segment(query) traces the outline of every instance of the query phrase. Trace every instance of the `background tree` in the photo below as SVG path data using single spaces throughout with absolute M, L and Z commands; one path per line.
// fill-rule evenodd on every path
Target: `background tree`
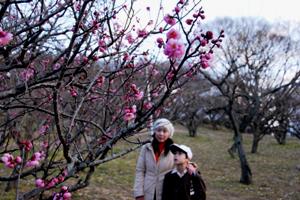
M 194 137 L 197 135 L 197 130 L 200 125 L 206 123 L 211 123 L 215 128 L 218 120 L 222 117 L 222 113 L 217 108 L 222 107 L 222 98 L 221 100 L 219 91 L 214 88 L 204 77 L 199 75 L 199 76 L 193 78 L 193 81 L 191 81 L 178 91 L 176 92 L 176 96 L 172 99 L 168 106 L 168 103 L 164 110 L 164 115 L 187 128 L 189 132 L 189 136 Z
M 207 68 L 213 47 L 219 46 L 219 41 L 223 34 L 215 38 L 210 31 L 199 30 L 197 24 L 204 19 L 204 13 L 198 1 L 179 1 L 167 15 L 162 16 L 162 8 L 157 14 L 156 18 L 143 23 L 136 14 L 135 1 L 98 1 L 94 0 L 74 1 L 69 0 L 65 1 L 52 0 L 14 1 L 7 0 L 0 3 L 0 110 L 0 157 L 6 169 L 0 176 L 0 181 L 7 183 L 9 190 L 11 182 L 15 183 L 16 199 L 45 198 L 70 198 L 71 192 L 87 186 L 96 166 L 121 156 L 137 148 L 146 142 L 131 136 L 135 135 L 149 126 L 151 116 L 157 117 L 159 111 L 173 91 L 181 87 L 203 68 Z M 113 152 L 113 148 L 120 140 L 130 144 L 120 151 Z M 35 183 L 36 186 L 21 192 L 19 185 L 25 182 Z M 161 60 L 167 60 L 168 65 L 163 71 L 159 66 Z M 156 45 L 147 48 L 145 43 L 156 38 Z M 150 8 L 143 8 L 149 12 Z M 156 50 L 151 52 L 148 48 Z
M 226 99 L 226 104 L 224 109 L 230 120 L 234 133 L 234 143 L 229 152 L 237 150 L 240 158 L 242 173 L 240 181 L 247 184 L 251 183 L 252 174 L 250 169 L 242 143 L 242 137 L 241 133 L 249 129 L 253 134 L 253 141 L 252 152 L 256 152 L 259 140 L 266 134 L 271 133 L 271 129 L 278 135 L 286 129 L 286 120 L 289 113 L 289 106 L 283 106 L 283 99 L 287 99 L 293 92 L 299 80 L 300 71 L 296 54 L 298 51 L 297 43 L 288 32 L 282 32 L 280 27 L 276 24 L 272 25 L 264 21 L 248 18 L 243 18 L 234 20 L 227 18 L 215 22 L 214 24 L 225 29 L 228 36 L 223 42 L 222 51 L 217 53 L 218 60 L 215 63 L 216 74 L 210 73 L 203 73 L 206 78 L 214 85 L 215 85 Z M 275 121 L 281 125 L 277 128 L 273 127 Z
M 288 102 L 290 103 L 290 109 L 289 107 L 290 113 L 288 120 L 288 123 L 287 132 L 289 135 L 297 137 L 299 140 L 300 138 L 300 99 L 300 93 L 299 86 L 294 89 L 296 90 L 290 98 Z

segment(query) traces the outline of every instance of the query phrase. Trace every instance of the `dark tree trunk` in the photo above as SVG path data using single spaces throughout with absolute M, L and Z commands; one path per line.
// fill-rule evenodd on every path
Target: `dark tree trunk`
M 279 133 L 275 133 L 275 136 L 274 134 L 276 141 L 277 139 L 278 144 L 282 145 L 286 144 L 286 132 L 277 132 Z
M 240 182 L 247 185 L 252 183 L 252 173 L 249 165 L 246 158 L 246 154 L 245 154 L 242 142 L 240 137 L 237 137 L 235 140 L 237 147 L 239 157 L 240 161 L 241 169 L 241 175 Z
M 229 117 L 233 127 L 234 131 L 234 142 L 239 156 L 241 168 L 241 175 L 240 182 L 247 185 L 252 183 L 252 173 L 249 165 L 247 161 L 246 155 L 243 146 L 242 141 L 242 137 L 233 112 L 232 108 L 231 106 L 228 111 Z M 231 105 L 232 107 L 232 102 L 231 101 Z
M 253 134 L 253 138 L 251 150 L 251 153 L 257 153 L 259 141 L 260 141 L 259 133 L 255 132 Z
M 195 121 L 191 119 L 192 120 L 188 123 L 188 127 L 187 127 L 189 132 L 189 136 L 191 137 L 195 137 L 197 134 L 197 130 L 198 126 L 197 126 Z
M 235 141 L 232 146 L 228 149 L 228 152 L 232 158 L 235 158 L 235 154 L 237 153 L 237 147 Z
M 188 132 L 189 130 L 189 136 L 191 137 L 195 137 L 196 135 L 196 130 L 193 128 L 189 128 Z

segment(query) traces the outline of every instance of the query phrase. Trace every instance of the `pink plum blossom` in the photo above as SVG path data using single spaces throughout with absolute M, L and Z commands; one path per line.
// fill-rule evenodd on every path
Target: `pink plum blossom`
M 128 42 L 130 44 L 134 43 L 134 39 L 132 35 L 129 33 L 128 33 L 125 38 Z
M 29 68 L 23 70 L 20 74 L 20 78 L 24 81 L 27 81 L 34 76 L 34 69 L 31 68 L 31 67 L 27 67 Z
M 13 155 L 9 154 L 10 153 L 5 153 L 2 157 L 1 159 L 6 167 L 10 168 L 14 168 L 15 166 L 14 158 Z
M 164 21 L 168 24 L 172 26 L 176 24 L 176 22 L 175 18 L 168 14 L 165 16 L 164 17 Z
M 53 70 L 57 70 L 62 67 L 61 66 L 59 63 L 55 63 L 53 66 Z
M 35 184 L 37 188 L 44 188 L 45 186 L 45 181 L 39 178 L 40 179 L 36 179 Z
M 201 61 L 200 63 L 202 68 L 205 69 L 209 67 L 209 63 L 206 61 Z
M 25 141 L 20 141 L 19 144 L 21 149 L 24 148 L 26 152 L 29 152 L 32 148 L 33 147 L 32 142 L 28 140 L 23 140 Z
M 6 167 L 10 168 L 14 168 L 16 165 L 21 163 L 22 162 L 22 158 L 19 156 L 16 157 L 16 160 L 13 155 L 9 153 L 5 153 L 2 157 L 1 159 Z
M 213 32 L 209 31 L 207 31 L 206 34 L 206 38 L 209 40 L 213 38 Z
M 165 43 L 164 42 L 163 38 L 159 37 L 160 38 L 157 38 L 156 42 L 157 40 L 157 43 L 161 44 Z
M 58 178 L 52 178 L 49 182 L 48 180 L 46 184 L 45 184 L 47 189 L 54 187 L 55 185 L 59 183 L 59 182 Z
M 59 175 L 58 178 L 57 178 L 59 182 L 63 182 L 65 178 L 63 175 Z
M 67 191 L 68 189 L 68 187 L 66 186 L 62 186 L 61 189 L 63 191 Z
M 143 106 L 144 109 L 147 110 L 151 109 L 153 105 L 152 104 L 151 102 L 146 102 Z
M 200 45 L 202 46 L 206 46 L 207 44 L 207 40 L 204 39 L 200 41 Z
M 140 29 L 137 31 L 138 37 L 144 38 L 147 37 L 148 33 L 145 29 L 141 30 Z
M 134 96 L 136 100 L 141 100 L 143 98 L 144 94 L 142 91 L 140 91 L 136 93 L 135 92 Z
M 123 61 L 128 61 L 132 58 L 131 57 L 128 52 L 125 52 L 123 56 Z
M 11 33 L 3 31 L 0 27 L 0 46 L 4 46 L 8 44 L 9 44 L 9 43 L 12 39 L 13 35 Z
M 141 90 L 140 92 L 139 90 L 135 84 L 131 84 L 130 89 L 131 87 L 131 90 L 134 94 L 135 99 L 137 100 L 141 100 L 143 98 L 144 94 Z
M 135 118 L 135 114 L 130 112 L 126 113 L 125 112 L 124 119 L 126 121 L 130 121 Z
M 124 109 L 124 114 L 125 112 L 124 116 L 124 120 L 126 121 L 130 121 L 132 120 L 136 117 L 135 113 L 136 115 L 136 107 L 134 104 L 132 107 L 128 107 Z
M 104 52 L 105 52 L 105 51 L 107 48 L 105 41 L 102 39 L 98 41 L 99 51 Z
M 193 16 L 194 18 L 198 18 L 199 14 L 200 13 L 194 13 Z
M 193 21 L 192 19 L 186 19 L 186 21 L 185 21 L 187 25 L 191 25 Z
M 177 40 L 171 39 L 166 43 L 166 45 L 164 50 L 164 54 L 168 56 L 170 58 L 180 58 L 184 55 L 185 51 L 185 47 L 183 43 Z
M 175 13 L 177 13 L 177 15 L 180 11 L 180 7 L 178 6 L 177 5 L 174 9 Z
M 76 91 L 77 90 L 72 87 L 69 91 L 71 95 L 71 96 L 76 97 L 78 94 L 78 92 Z
M 71 195 L 72 196 L 70 192 L 65 192 L 63 195 L 63 199 L 66 200 L 67 200 L 71 199 Z
M 164 42 L 163 38 L 159 37 L 159 39 L 158 37 L 156 41 L 158 44 L 159 49 L 160 48 L 163 47 L 164 43 Z
M 46 133 L 48 130 L 50 126 L 48 125 L 50 124 L 44 124 L 40 127 L 39 132 L 39 134 L 43 135 L 46 134 Z
M 181 37 L 181 35 L 179 31 L 173 28 L 167 32 L 167 39 L 180 39 Z
M 19 164 L 22 162 L 22 158 L 20 156 L 16 156 L 15 161 L 18 165 Z
M 201 61 L 200 62 L 202 68 L 205 69 L 209 67 L 210 65 L 210 63 L 209 63 L 212 58 L 212 54 L 211 53 L 207 53 L 200 56 L 200 58 Z
M 170 80 L 173 79 L 174 75 L 174 73 L 172 71 L 168 73 L 166 77 L 169 81 Z
M 66 186 L 62 186 L 61 191 L 58 193 L 54 193 L 53 198 L 53 200 L 70 200 L 72 196 L 70 192 L 69 192 L 67 187 Z
M 105 79 L 105 77 L 103 76 L 99 76 L 96 81 L 97 87 L 102 87 L 104 83 Z
M 44 152 L 35 152 L 32 156 L 30 160 L 28 162 L 27 160 L 26 167 L 34 167 L 38 166 L 40 161 L 44 158 Z

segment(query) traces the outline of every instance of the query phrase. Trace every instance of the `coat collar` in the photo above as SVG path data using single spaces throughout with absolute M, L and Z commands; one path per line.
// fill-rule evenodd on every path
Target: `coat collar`
M 186 168 L 183 173 L 180 173 L 175 167 L 171 172 L 171 174 L 172 174 L 176 173 L 181 179 L 187 172 Z
M 146 146 L 146 148 L 153 151 L 152 143 L 147 143 Z

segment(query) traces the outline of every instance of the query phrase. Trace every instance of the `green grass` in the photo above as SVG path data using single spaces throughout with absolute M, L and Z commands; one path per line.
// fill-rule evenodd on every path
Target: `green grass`
M 240 175 L 240 164 L 238 158 L 233 159 L 227 152 L 232 143 L 232 133 L 225 130 L 213 130 L 206 128 L 200 128 L 198 131 L 199 135 L 194 138 L 189 137 L 185 129 L 181 127 L 177 127 L 174 139 L 177 143 L 182 143 L 191 147 L 194 154 L 193 160 L 197 163 L 208 188 L 208 200 L 239 200 L 243 199 L 248 200 L 300 200 L 300 171 L 296 169 L 296 165 L 300 165 L 300 140 L 288 138 L 286 145 L 279 145 L 273 137 L 267 136 L 260 142 L 257 154 L 250 154 L 252 140 L 251 135 L 244 135 L 244 147 L 247 154 L 247 158 L 253 173 L 253 185 L 243 185 L 239 183 Z M 135 165 L 138 154 L 138 150 L 126 156 L 104 164 L 98 167 L 95 175 L 92 179 L 91 186 L 74 194 L 74 199 L 93 199 L 110 200 L 117 199 L 126 200 L 133 199 L 132 190 L 134 179 Z

